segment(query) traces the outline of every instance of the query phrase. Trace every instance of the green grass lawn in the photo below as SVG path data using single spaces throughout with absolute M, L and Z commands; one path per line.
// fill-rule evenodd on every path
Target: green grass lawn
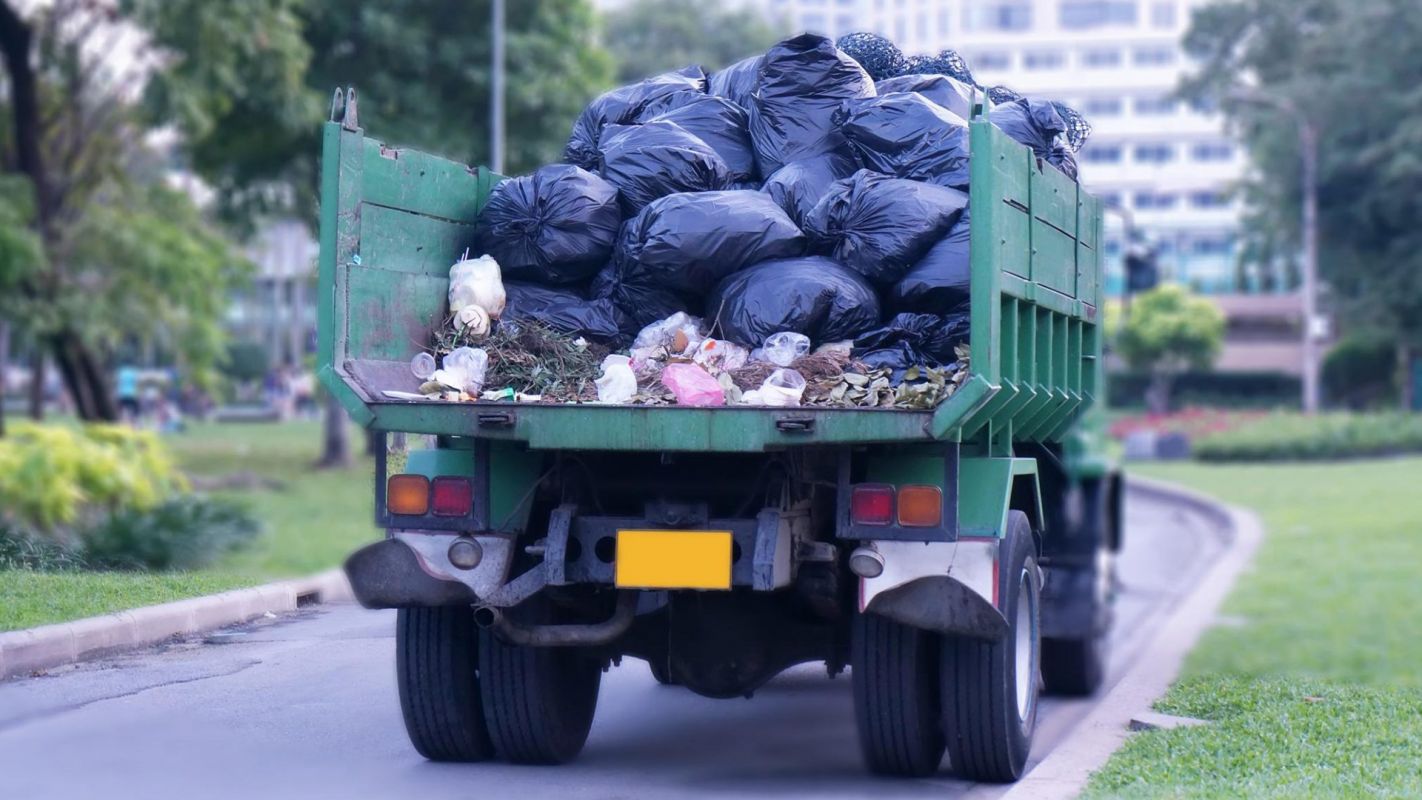
M 1137 469 L 1137 473 L 1182 484 L 1260 513 L 1267 532 L 1253 570 L 1243 575 L 1223 610 L 1244 623 L 1211 630 L 1188 659 L 1182 678 L 1156 707 L 1165 712 L 1213 720 L 1213 726 L 1138 734 L 1091 780 L 1088 797 L 1422 797 L 1422 490 L 1422 457 L 1337 463 L 1245 466 L 1157 465 Z
M 320 424 L 316 422 L 194 425 L 188 432 L 163 437 L 185 472 L 197 477 L 245 472 L 279 481 L 283 488 L 215 492 L 244 504 L 262 521 L 264 530 L 257 541 L 207 570 L 182 573 L 54 573 L 0 570 L 0 630 L 24 628 L 253 585 L 277 578 L 299 576 L 336 566 L 348 553 L 379 535 L 372 522 L 372 463 L 363 457 L 350 469 L 320 471 L 312 468 L 320 447 Z M 352 430 L 352 448 L 362 453 L 365 439 Z

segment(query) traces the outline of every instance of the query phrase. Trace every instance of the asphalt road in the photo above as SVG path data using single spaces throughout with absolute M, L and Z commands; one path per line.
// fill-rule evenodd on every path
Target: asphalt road
M 748 700 L 711 700 L 653 682 L 645 664 L 630 658 L 604 677 L 599 709 L 587 747 L 575 763 L 555 768 L 497 764 L 447 765 L 424 762 L 408 745 L 400 719 L 393 664 L 394 613 L 337 605 L 221 632 L 201 641 L 172 645 L 55 671 L 50 675 L 0 684 L 0 798 L 367 798 L 554 797 L 558 798 L 787 797 L 991 797 L 1003 788 L 958 782 L 946 774 L 924 780 L 884 780 L 863 773 L 855 735 L 850 684 L 846 676 L 829 681 L 820 667 L 804 666 L 783 674 Z M 1190 513 L 1131 494 L 1112 669 L 1118 676 L 1142 646 L 1143 638 L 1219 549 L 1219 539 Z M 1043 705 L 1033 762 L 1044 757 L 1091 707 L 1091 702 L 1048 699 Z

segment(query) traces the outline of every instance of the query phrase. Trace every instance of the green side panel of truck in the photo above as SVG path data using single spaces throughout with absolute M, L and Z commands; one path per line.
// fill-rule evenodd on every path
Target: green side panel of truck
M 1013 441 L 1062 442 L 1101 392 L 1101 337 L 1098 308 L 1101 279 L 1102 210 L 1099 201 L 978 115 L 971 122 L 971 376 L 956 395 L 934 410 L 705 408 L 414 402 L 388 399 L 384 390 L 416 391 L 407 364 L 446 320 L 447 269 L 473 242 L 473 222 L 500 177 L 487 170 L 385 145 L 338 121 L 324 125 L 319 302 L 319 377 L 359 424 L 375 429 L 505 441 L 536 450 L 567 449 L 716 452 L 758 452 L 801 446 L 961 442 L 982 457 L 1010 458 Z

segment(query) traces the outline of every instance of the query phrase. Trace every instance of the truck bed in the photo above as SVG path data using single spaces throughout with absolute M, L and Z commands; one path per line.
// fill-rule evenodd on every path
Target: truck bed
M 391 147 L 367 137 L 349 121 L 351 100 L 324 129 L 319 304 L 319 377 L 359 424 L 378 430 L 523 441 L 533 448 L 747 452 L 811 445 L 959 440 L 978 435 L 1022 441 L 1058 441 L 1095 397 L 1100 378 L 1097 292 L 1101 282 L 1101 209 L 1098 201 L 987 121 L 985 113 L 976 113 L 971 123 L 971 375 L 956 394 L 934 410 L 722 407 L 706 408 L 390 400 L 384 390 L 413 391 L 409 359 L 432 342 L 431 333 L 446 322 L 447 269 L 473 241 L 473 222 L 500 176 L 416 151 Z

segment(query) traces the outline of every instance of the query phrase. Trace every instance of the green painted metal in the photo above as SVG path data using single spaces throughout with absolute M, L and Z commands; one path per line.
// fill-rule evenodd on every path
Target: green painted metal
M 1036 487 L 1037 467 L 1035 459 L 1023 458 L 966 457 L 960 459 L 959 472 L 958 513 L 960 537 L 999 537 L 1007 530 L 1006 519 L 1010 508 L 1013 482 L 1020 476 L 1026 476 Z M 1038 519 L 1042 519 L 1040 491 L 1033 491 Z
M 529 492 L 545 469 L 545 456 L 515 445 L 496 443 L 490 447 L 489 458 L 490 526 L 495 530 L 518 533 L 527 527 L 530 511 Z M 441 476 L 478 477 L 476 452 L 471 449 L 442 447 L 409 451 L 404 473 L 422 475 L 431 479 Z
M 477 473 L 473 450 L 435 449 L 412 450 L 408 454 L 403 473 L 421 475 L 430 479 L 442 476 L 452 476 L 475 477 Z
M 445 320 L 446 270 L 472 242 L 471 227 L 499 176 L 422 153 L 388 146 L 334 120 L 323 131 L 322 217 L 319 296 L 320 378 L 358 422 L 371 428 L 521 443 L 533 451 L 566 449 L 755 452 L 811 445 L 961 441 L 994 456 L 1011 456 L 1013 441 L 1060 441 L 1100 394 L 1098 312 L 1102 232 L 1101 205 L 1079 186 L 994 127 L 979 112 L 970 123 L 973 224 L 971 246 L 972 376 L 954 397 L 932 412 L 843 409 L 723 409 L 413 403 L 390 401 L 358 377 L 396 375 Z

